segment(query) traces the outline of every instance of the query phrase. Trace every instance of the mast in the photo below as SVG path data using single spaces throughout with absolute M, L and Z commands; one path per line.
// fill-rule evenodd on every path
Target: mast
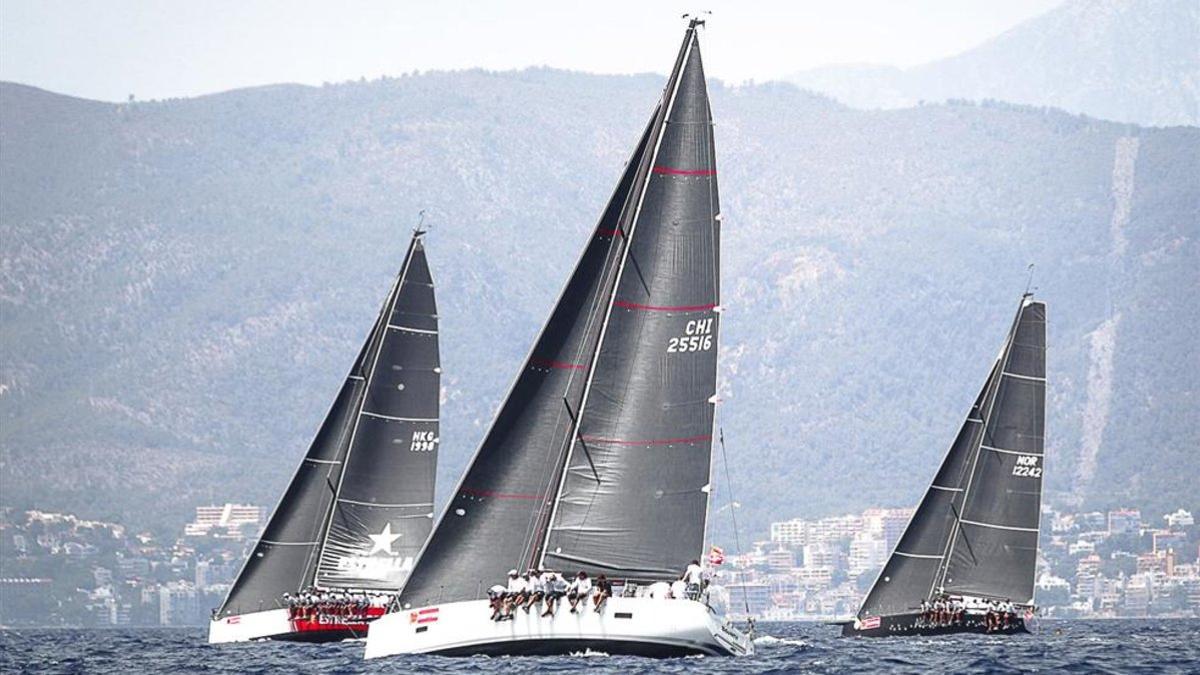
M 385 308 L 384 319 L 363 371 L 364 385 L 354 416 L 343 468 L 326 523 L 315 575 L 316 586 L 369 590 L 398 591 L 407 577 L 415 557 L 431 529 L 439 427 L 440 369 L 437 313 L 433 282 L 425 255 L 422 229 L 415 230 L 400 273 Z

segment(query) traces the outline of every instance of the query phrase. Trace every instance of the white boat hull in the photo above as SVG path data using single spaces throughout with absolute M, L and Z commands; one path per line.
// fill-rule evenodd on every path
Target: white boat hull
M 748 655 L 754 651 L 751 637 L 735 628 L 702 603 L 688 600 L 666 600 L 646 598 L 610 598 L 599 614 L 589 604 L 586 610 L 571 614 L 567 602 L 561 602 L 554 617 L 540 617 L 538 605 L 528 613 L 518 609 L 511 621 L 491 621 L 489 603 L 484 600 L 467 601 L 403 610 L 388 614 L 369 624 L 365 656 L 369 659 L 401 654 L 437 654 L 451 656 L 482 655 L 561 655 L 588 651 L 658 657 L 702 655 Z
M 208 643 L 212 644 L 249 641 L 285 635 L 293 631 L 292 623 L 287 609 L 281 608 L 210 620 Z

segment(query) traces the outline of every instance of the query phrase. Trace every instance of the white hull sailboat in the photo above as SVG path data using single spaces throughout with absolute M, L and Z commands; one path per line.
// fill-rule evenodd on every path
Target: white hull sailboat
M 391 613 L 369 625 L 367 658 L 410 653 L 513 655 L 595 652 L 655 656 L 750 654 L 753 641 L 701 600 L 652 598 L 636 592 L 675 579 L 705 552 L 715 407 L 720 308 L 720 217 L 712 120 L 697 36 L 698 20 L 689 25 L 663 94 L 574 270 L 483 441 L 452 495 Z M 512 620 L 493 621 L 485 591 L 506 579 L 508 569 L 553 571 L 567 578 L 607 579 L 615 593 L 597 613 L 591 605 L 575 614 L 562 605 L 552 617 L 517 609 Z M 705 597 L 695 587 L 687 597 Z
M 302 462 L 220 608 L 214 611 L 209 630 L 210 644 L 267 639 L 322 642 L 364 637 L 369 622 L 384 614 L 386 602 L 398 592 L 432 527 L 434 485 L 437 453 L 440 379 L 436 303 L 420 228 L 414 233 L 402 266 L 375 323 Z
M 511 621 L 490 620 L 491 611 L 487 600 L 466 601 L 406 610 L 389 614 L 371 624 L 365 657 L 369 659 L 399 654 L 478 655 L 562 655 L 592 652 L 653 657 L 676 657 L 692 655 L 741 656 L 751 653 L 753 648 L 750 637 L 735 627 L 701 601 L 621 597 L 608 599 L 599 613 L 590 606 L 573 614 L 564 605 L 551 617 L 540 616 L 536 606 L 529 614 L 517 609 Z

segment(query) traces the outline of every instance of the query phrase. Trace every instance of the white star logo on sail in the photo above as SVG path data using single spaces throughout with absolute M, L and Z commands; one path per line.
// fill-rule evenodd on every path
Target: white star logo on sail
M 391 555 L 396 555 L 392 550 L 392 544 L 403 535 L 399 533 L 393 534 L 391 530 L 391 526 L 388 522 L 380 534 L 372 534 L 367 536 L 373 541 L 373 547 L 367 555 L 373 555 L 377 552 L 381 551 Z

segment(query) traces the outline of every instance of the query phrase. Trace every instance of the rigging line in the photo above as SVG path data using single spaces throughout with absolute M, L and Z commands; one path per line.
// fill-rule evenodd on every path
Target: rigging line
M 742 552 L 740 542 L 740 537 L 736 515 L 736 509 L 732 484 L 723 431 L 723 426 L 719 431 L 719 441 L 722 453 L 722 458 L 729 496 L 728 504 L 731 516 L 735 539 L 735 545 L 740 553 Z M 742 584 L 742 592 L 746 615 L 750 615 L 748 600 L 748 592 L 744 581 Z
M 966 534 L 966 530 L 961 528 L 962 519 L 952 500 L 949 505 L 955 518 L 959 525 L 961 535 L 973 562 L 978 566 L 978 561 L 973 551 L 973 549 Z
M 573 434 L 580 445 L 588 462 L 594 476 L 597 484 L 602 483 L 592 457 L 583 438 L 580 433 L 576 416 L 570 407 L 567 398 L 564 396 L 562 400 L 567 413 L 570 418 L 572 424 Z

